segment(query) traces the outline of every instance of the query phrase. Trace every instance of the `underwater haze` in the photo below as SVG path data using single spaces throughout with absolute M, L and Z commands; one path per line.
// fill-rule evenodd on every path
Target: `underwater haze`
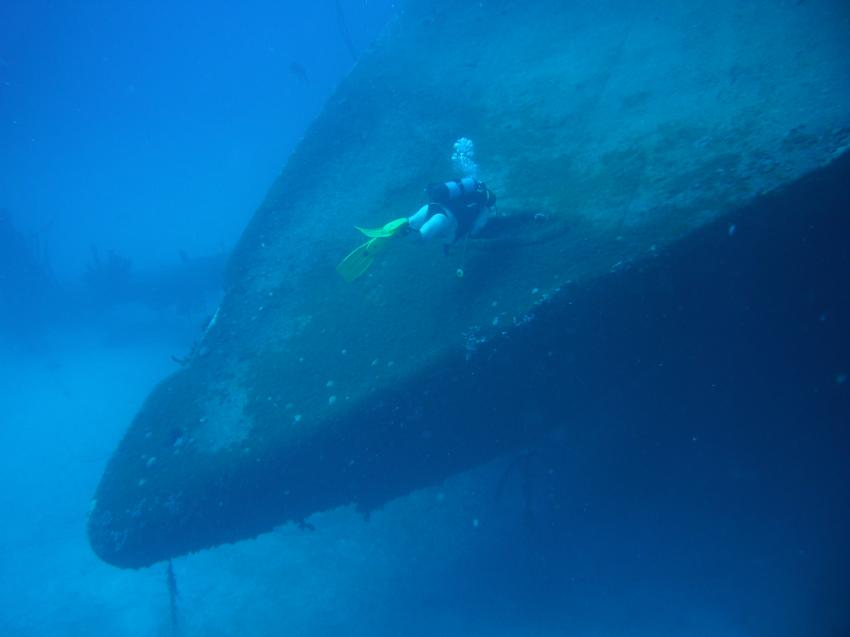
M 182 250 L 194 256 L 229 249 L 305 129 L 352 62 L 332 0 L 313 3 L 252 2 L 236 8 L 231 3 L 25 2 L 3 2 L 0 26 L 0 71 L 2 75 L 0 183 L 4 206 L 25 230 L 39 232 L 49 244 L 52 266 L 72 274 L 85 269 L 91 244 L 115 250 L 144 266 L 166 262 Z M 344 3 L 350 37 L 361 50 L 369 45 L 391 13 L 393 4 L 385 0 Z
M 458 635 L 491 636 L 850 637 L 850 84 L 850 8 L 844 0 L 623 2 L 619 0 L 317 0 L 313 2 L 4 2 L 0 12 L 0 636 Z M 433 240 L 413 216 L 422 205 L 430 222 L 442 214 L 452 233 Z

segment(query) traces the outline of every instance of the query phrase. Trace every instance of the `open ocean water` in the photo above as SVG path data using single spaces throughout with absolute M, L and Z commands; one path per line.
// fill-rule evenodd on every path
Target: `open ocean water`
M 281 167 L 341 81 L 406 4 L 387 0 L 222 3 L 33 2 L 0 2 L 0 604 L 0 636 L 443 635 L 519 636 L 850 637 L 850 205 L 847 149 L 822 173 L 754 206 L 745 224 L 722 225 L 724 242 L 709 238 L 674 248 L 664 274 L 682 296 L 657 300 L 670 312 L 649 334 L 657 335 L 642 374 L 623 388 L 613 384 L 577 429 L 568 408 L 542 439 L 385 504 L 365 516 L 353 506 L 320 512 L 265 534 L 132 571 L 101 562 L 88 543 L 86 524 L 96 487 L 113 452 L 153 387 L 181 366 L 220 303 L 226 259 Z M 680 343 L 675 330 L 706 335 L 682 351 L 664 343 Z M 480 2 L 485 11 L 516 11 L 514 2 Z M 604 346 L 595 365 L 620 377 Z M 590 292 L 586 298 L 615 315 L 619 306 Z M 678 275 L 701 285 L 677 289 Z M 623 317 L 622 338 L 629 338 L 631 318 Z M 723 247 L 740 238 L 746 249 Z

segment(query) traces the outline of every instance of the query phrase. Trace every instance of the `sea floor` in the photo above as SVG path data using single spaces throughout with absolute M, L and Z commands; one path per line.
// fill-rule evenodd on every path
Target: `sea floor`
M 257 538 L 174 560 L 179 595 L 176 632 L 171 618 L 165 564 L 137 571 L 116 569 L 99 561 L 86 542 L 85 526 L 90 500 L 108 457 L 151 387 L 176 366 L 169 358 L 188 347 L 181 337 L 167 334 L 142 340 L 118 339 L 84 330 L 54 334 L 37 348 L 4 349 L 0 374 L 0 435 L 3 526 L 0 538 L 0 634 L 5 636 L 190 635 L 565 635 L 591 637 L 615 635 L 730 636 L 785 634 L 786 628 L 803 626 L 810 607 L 799 590 L 765 579 L 799 563 L 796 546 L 778 553 L 766 567 L 764 553 L 746 561 L 750 540 L 671 530 L 671 519 L 658 519 L 659 512 L 602 500 L 594 479 L 605 472 L 584 472 L 591 451 L 572 445 L 569 435 L 557 436 L 545 446 L 561 448 L 557 457 L 533 451 L 500 460 L 394 502 L 366 518 L 350 508 L 311 516 L 312 531 L 287 526 Z

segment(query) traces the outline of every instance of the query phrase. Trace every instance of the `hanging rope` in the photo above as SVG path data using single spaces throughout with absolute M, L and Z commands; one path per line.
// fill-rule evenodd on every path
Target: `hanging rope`
M 357 56 L 348 28 L 344 13 L 341 5 L 340 0 L 335 0 L 336 11 L 339 25 L 342 35 L 353 61 L 357 62 Z
M 467 233 L 464 240 L 462 252 L 461 263 L 460 267 L 456 270 L 456 274 L 458 278 L 462 278 L 464 276 L 464 272 L 465 258 L 467 246 L 469 239 L 469 233 Z
M 173 565 L 171 560 L 168 560 L 166 580 L 169 595 L 172 635 L 176 637 L 179 633 L 177 601 L 179 597 Z

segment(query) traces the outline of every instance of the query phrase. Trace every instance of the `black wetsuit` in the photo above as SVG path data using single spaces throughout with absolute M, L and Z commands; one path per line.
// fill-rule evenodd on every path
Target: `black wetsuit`
M 469 179 L 455 181 L 429 185 L 427 189 L 429 203 L 428 218 L 447 209 L 455 219 L 457 224 L 455 236 L 455 241 L 467 235 L 472 229 L 476 220 L 484 207 L 492 207 L 495 203 L 495 195 L 487 189 L 484 183 Z

